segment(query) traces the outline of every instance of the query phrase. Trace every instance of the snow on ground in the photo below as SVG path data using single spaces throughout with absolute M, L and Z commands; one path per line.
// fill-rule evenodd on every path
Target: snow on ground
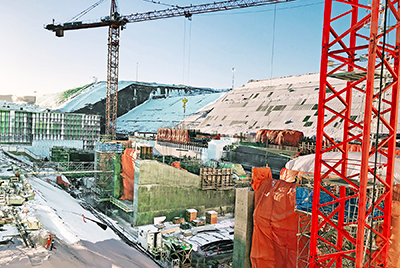
M 87 241 L 81 241 L 71 245 L 61 240 L 56 240 L 55 247 L 51 252 L 43 247 L 30 248 L 24 247 L 20 241 L 15 238 L 15 244 L 0 245 L 0 267 L 17 268 L 39 267 L 44 268 L 69 268 L 73 267 L 86 268 L 120 268 L 124 267 L 141 268 L 154 268 L 158 267 L 152 260 L 119 240 L 111 239 L 94 243 Z
M 84 107 L 88 104 L 93 104 L 101 100 L 106 98 L 106 94 L 107 82 L 102 81 L 97 83 L 86 91 L 65 103 L 60 107 L 58 107 L 61 112 L 72 112 Z M 118 84 L 118 91 L 119 91 L 133 83 L 134 82 L 128 81 L 120 81 Z
M 119 240 L 118 236 L 114 234 L 112 230 L 108 228 L 104 231 L 92 221 L 86 220 L 86 224 L 83 220 L 82 214 L 91 219 L 96 219 L 96 217 L 86 210 L 82 208 L 78 202 L 67 193 L 61 189 L 55 187 L 49 183 L 40 179 L 30 176 L 29 181 L 36 193 L 35 199 L 28 205 L 28 210 L 40 220 L 44 228 L 55 233 L 58 237 L 71 244 L 81 240 L 85 240 L 93 242 L 93 243 L 109 239 L 115 239 Z
M 188 116 L 193 114 L 203 107 L 215 101 L 225 94 L 225 92 L 218 92 L 220 93 L 203 94 L 188 96 L 175 96 L 163 98 L 150 99 L 144 103 L 117 119 L 117 131 L 121 133 L 130 133 L 134 131 L 143 132 L 157 132 L 158 127 L 172 127 L 176 125 L 187 116 Z M 187 98 L 185 113 L 184 111 L 182 99 Z

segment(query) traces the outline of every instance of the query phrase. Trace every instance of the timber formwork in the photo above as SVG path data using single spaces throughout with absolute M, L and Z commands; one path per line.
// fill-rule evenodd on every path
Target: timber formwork
M 226 169 L 206 168 L 200 168 L 201 186 L 202 190 L 210 190 L 212 189 L 217 190 L 221 190 L 232 189 L 234 186 L 232 179 L 232 175 L 233 175 L 232 169 Z
M 398 0 L 371 0 L 369 6 L 367 1 L 355 0 L 326 0 L 325 6 L 320 78 L 316 151 L 313 188 L 313 199 L 311 221 L 309 267 L 344 267 L 348 262 L 350 267 L 387 267 L 388 257 L 390 239 L 391 215 L 393 184 L 399 93 L 398 77 L 399 73 L 400 17 Z M 362 94 L 364 99 L 363 116 L 355 116 L 351 114 L 353 104 L 352 99 L 353 94 Z M 352 141 L 362 144 L 361 159 L 356 163 L 351 163 L 349 148 Z M 338 122 L 344 122 L 341 141 L 334 140 L 327 131 L 328 127 Z M 356 218 L 346 222 L 346 206 L 347 202 L 356 202 L 358 210 Z M 331 85 L 331 79 L 343 79 L 347 81 L 344 87 L 336 88 Z M 332 161 L 328 155 L 338 148 L 342 157 L 337 161 Z M 337 187 L 331 187 L 331 183 L 325 183 L 333 176 L 344 182 Z M 324 236 L 328 229 L 335 234 L 335 239 L 331 241 Z M 358 172 L 348 173 L 349 165 L 358 165 Z M 321 197 L 326 194 L 333 200 L 321 203 Z M 380 137 L 379 133 L 388 133 L 382 140 L 374 137 Z M 375 240 L 380 240 L 379 247 L 374 246 Z M 349 230 L 349 226 L 356 226 L 356 231 Z M 384 175 L 379 174 L 378 170 L 385 170 Z M 333 205 L 334 210 L 324 209 Z M 328 145 L 325 150 L 323 144 Z

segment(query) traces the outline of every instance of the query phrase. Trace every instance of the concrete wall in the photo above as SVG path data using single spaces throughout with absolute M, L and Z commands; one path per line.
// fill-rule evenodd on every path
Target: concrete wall
M 195 208 L 198 212 L 198 216 L 205 216 L 205 211 L 210 210 L 215 210 L 220 213 L 222 209 L 225 213 L 234 211 L 235 193 L 235 189 L 218 191 L 212 190 L 200 190 L 200 176 L 151 160 L 140 160 L 140 167 L 139 176 L 135 176 L 139 181 L 137 196 L 138 200 L 134 203 L 136 216 L 134 215 L 136 221 L 136 225 L 140 225 L 152 223 L 154 217 L 161 216 L 167 216 L 167 221 L 173 220 L 174 217 L 184 217 L 186 209 Z
M 253 225 L 254 197 L 254 192 L 249 188 L 238 188 L 236 191 L 235 220 L 234 239 L 233 268 L 251 268 L 250 256 L 252 239 Z
M 280 171 L 290 159 L 284 156 L 277 154 L 269 152 L 265 150 L 248 146 L 239 146 L 235 151 L 227 154 L 227 159 L 232 162 L 241 164 L 244 169 L 251 170 L 251 167 L 265 167 L 267 163 L 271 169 L 272 175 L 274 179 L 279 179 Z

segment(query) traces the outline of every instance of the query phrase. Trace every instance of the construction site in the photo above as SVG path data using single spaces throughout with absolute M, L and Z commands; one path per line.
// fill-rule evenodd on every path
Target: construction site
M 119 80 L 120 33 L 128 24 L 177 17 L 190 21 L 194 15 L 271 5 L 283 5 L 296 0 L 237 0 L 182 6 L 150 1 L 154 4 L 169 6 L 165 9 L 122 16 L 116 1 L 112 0 L 109 15 L 88 22 L 80 18 L 106 0 L 99 0 L 67 22 L 45 24 L 44 29 L 62 38 L 68 31 L 108 27 L 107 81 L 93 81 L 80 87 L 42 96 L 0 95 L 0 267 L 101 267 L 234 268 L 400 267 L 400 139 L 397 133 L 399 125 L 400 67 L 400 2 L 396 0 L 324 0 L 320 72 L 253 80 L 234 88 L 234 68 L 232 68 L 232 89 L 225 89 Z

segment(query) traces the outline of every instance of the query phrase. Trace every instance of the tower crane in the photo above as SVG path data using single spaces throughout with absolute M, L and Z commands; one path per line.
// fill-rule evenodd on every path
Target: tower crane
M 396 142 L 400 89 L 398 78 L 400 74 L 400 0 L 372 0 L 370 5 L 363 4 L 362 0 L 325 0 L 324 20 L 321 61 L 316 150 L 313 189 L 313 201 L 309 244 L 307 244 L 308 262 L 307 267 L 387 267 L 390 241 L 391 217 Z M 111 0 L 110 15 L 95 22 L 87 23 L 78 21 L 61 24 L 48 24 L 44 28 L 55 32 L 56 36 L 63 37 L 64 31 L 100 27 L 109 27 L 108 45 L 107 93 L 106 116 L 106 133 L 114 138 L 116 133 L 119 46 L 120 31 L 129 23 L 184 16 L 190 18 L 193 14 L 198 14 L 287 2 L 295 0 L 233 0 L 200 5 L 173 8 L 124 16 L 118 13 L 115 0 Z M 365 103 L 363 116 L 352 116 L 353 101 L 352 96 L 356 92 L 364 95 Z M 353 159 L 349 156 L 349 149 L 352 142 L 359 142 L 362 146 L 361 160 Z M 371 137 L 374 133 L 372 121 L 381 123 L 387 134 L 385 138 L 381 139 L 377 127 L 376 140 L 371 143 Z M 332 138 L 327 129 L 343 122 L 341 141 Z M 343 88 L 335 88 L 330 82 L 331 77 L 348 80 Z M 329 153 L 339 150 L 341 159 L 329 159 Z M 377 77 L 383 77 L 383 72 L 387 73 L 389 80 L 377 82 Z M 357 210 L 349 211 L 351 199 Z M 321 199 L 323 193 L 330 198 L 328 202 Z M 384 25 L 380 28 L 379 21 L 382 14 Z M 338 183 L 334 188 L 331 178 L 335 178 Z M 386 25 L 390 16 L 392 24 Z M 359 167 L 359 171 L 353 172 L 355 166 Z M 386 169 L 386 174 L 380 173 L 381 169 Z M 349 214 L 353 214 L 352 218 L 344 218 Z M 394 34 L 388 39 L 388 33 Z
M 110 15 L 93 22 L 75 21 L 77 20 L 59 24 L 54 23 L 45 25 L 45 29 L 55 32 L 56 37 L 63 37 L 65 31 L 83 29 L 103 27 L 109 27 L 108 34 L 108 50 L 107 73 L 107 86 L 106 109 L 105 120 L 106 124 L 105 129 L 105 134 L 113 139 L 116 137 L 117 111 L 118 93 L 118 78 L 119 56 L 119 47 L 120 31 L 126 27 L 126 24 L 131 23 L 162 19 L 177 17 L 183 17 L 190 18 L 192 15 L 251 7 L 295 1 L 296 0 L 233 0 L 181 7 L 177 6 L 168 9 L 128 15 L 120 15 L 117 10 L 116 0 L 111 0 Z M 76 16 L 78 18 L 92 9 L 105 0 L 101 0 Z

